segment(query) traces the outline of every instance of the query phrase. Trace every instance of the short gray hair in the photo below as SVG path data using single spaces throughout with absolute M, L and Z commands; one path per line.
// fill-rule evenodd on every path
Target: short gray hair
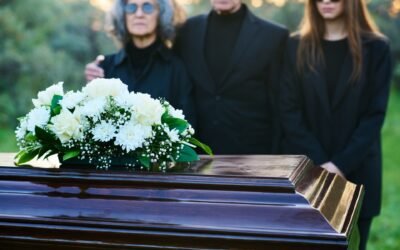
M 125 15 L 124 8 L 126 4 L 127 0 L 115 0 L 114 6 L 109 13 L 107 29 L 110 34 L 116 38 L 116 39 L 122 46 L 128 42 L 132 38 L 127 30 L 125 20 Z M 159 10 L 158 23 L 157 30 L 157 34 L 164 42 L 174 40 L 176 28 L 174 23 L 175 13 L 174 7 L 171 0 L 156 0 Z

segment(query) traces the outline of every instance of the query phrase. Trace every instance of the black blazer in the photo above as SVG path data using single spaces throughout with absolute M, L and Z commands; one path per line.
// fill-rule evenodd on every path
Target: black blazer
M 208 19 L 208 15 L 202 15 L 190 18 L 180 31 L 175 44 L 175 49 L 184 62 L 194 85 L 195 103 L 197 114 L 197 136 L 204 142 L 210 145 L 216 154 L 268 154 L 277 152 L 279 124 L 276 119 L 276 108 L 274 104 L 275 90 L 279 77 L 279 69 L 288 34 L 285 28 L 263 20 L 254 16 L 245 6 L 246 14 L 234 50 L 231 61 L 228 66 L 222 81 L 217 83 L 211 77 L 205 58 L 205 38 Z
M 161 45 L 152 56 L 142 75 L 137 79 L 134 74 L 133 67 L 129 60 L 125 49 L 121 49 L 118 53 L 106 56 L 104 61 L 100 65 L 104 70 L 105 78 L 120 78 L 122 82 L 128 85 L 129 91 L 141 92 L 149 94 L 154 98 L 164 98 L 174 107 L 183 110 L 186 118 L 195 127 L 195 112 L 192 93 L 192 85 L 190 79 L 182 62 L 174 53 L 174 52 L 163 45 Z
M 296 54 L 299 41 L 295 36 L 289 40 L 285 65 L 285 72 L 281 89 L 280 109 L 284 131 L 283 148 L 285 153 L 307 155 L 318 165 L 331 161 L 344 173 L 347 179 L 355 183 L 365 185 L 366 191 L 361 213 L 361 217 L 372 217 L 380 213 L 381 193 L 381 139 L 380 134 L 386 111 L 390 86 L 390 78 L 392 69 L 389 44 L 382 39 L 363 39 L 362 51 L 363 61 L 363 68 L 360 79 L 356 82 L 349 82 L 352 69 L 352 59 L 349 51 L 345 59 L 332 101 L 330 106 L 327 90 L 325 75 L 321 65 L 317 66 L 315 72 L 309 71 L 299 75 L 296 70 Z

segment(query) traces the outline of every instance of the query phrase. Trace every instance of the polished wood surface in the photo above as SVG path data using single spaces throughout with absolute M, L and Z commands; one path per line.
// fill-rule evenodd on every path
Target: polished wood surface
M 362 188 L 312 165 L 308 158 L 301 156 L 229 156 L 201 157 L 202 161 L 192 164 L 184 173 L 113 172 L 57 169 L 58 161 L 53 159 L 49 162 L 35 161 L 24 167 L 14 167 L 13 154 L 0 154 L 0 245 L 15 249 L 130 249 L 137 248 L 160 249 L 170 248 L 181 249 L 357 249 L 358 237 L 355 226 L 362 197 Z

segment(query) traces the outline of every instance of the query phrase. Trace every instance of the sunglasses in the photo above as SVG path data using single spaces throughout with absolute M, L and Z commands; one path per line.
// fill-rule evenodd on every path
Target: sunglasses
M 126 4 L 124 8 L 125 13 L 129 14 L 133 14 L 136 13 L 140 6 L 138 4 L 132 3 L 128 3 L 130 4 Z M 141 4 L 141 8 L 143 12 L 143 13 L 151 15 L 155 10 L 155 6 L 152 4 L 148 2 L 147 2 L 142 5 Z
M 330 0 L 330 2 L 335 3 L 337 3 L 341 1 L 342 0 Z M 313 0 L 316 2 L 322 2 L 325 0 Z

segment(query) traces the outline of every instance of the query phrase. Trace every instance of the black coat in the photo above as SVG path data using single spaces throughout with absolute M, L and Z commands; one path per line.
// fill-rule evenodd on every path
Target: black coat
M 285 153 L 307 155 L 318 165 L 331 161 L 343 172 L 347 179 L 355 183 L 365 185 L 366 191 L 361 213 L 361 217 L 371 217 L 379 214 L 381 199 L 381 139 L 380 134 L 386 111 L 390 86 L 391 66 L 390 48 L 387 42 L 382 39 L 364 39 L 362 47 L 363 67 L 360 79 L 355 82 L 349 82 L 352 69 L 352 59 L 349 51 L 345 59 L 332 101 L 330 106 L 325 75 L 321 65 L 317 66 L 315 72 L 309 71 L 299 75 L 295 69 L 298 38 L 291 38 L 288 44 L 284 78 L 281 88 L 281 114 L 284 131 L 283 149 Z
M 274 106 L 275 88 L 279 78 L 279 68 L 288 35 L 287 29 L 263 20 L 253 15 L 250 11 L 246 9 L 246 14 L 234 49 L 231 61 L 227 68 L 222 81 L 217 83 L 212 79 L 205 58 L 205 39 L 208 19 L 208 15 L 201 15 L 189 19 L 179 33 L 176 43 L 175 49 L 184 62 L 194 85 L 195 101 L 197 116 L 197 136 L 212 148 L 216 154 L 267 154 L 276 152 L 278 143 L 279 135 L 278 129 L 279 125 L 276 118 L 276 106 Z
M 100 65 L 104 70 L 105 78 L 120 78 L 122 82 L 128 85 L 129 91 L 140 92 L 150 94 L 152 98 L 164 98 L 174 107 L 183 110 L 186 118 L 195 127 L 195 112 L 192 93 L 192 85 L 190 79 L 182 62 L 173 52 L 162 44 L 152 55 L 150 60 L 144 71 L 138 79 L 135 76 L 132 65 L 128 59 L 127 53 L 125 49 L 121 49 L 118 53 L 106 56 L 104 61 Z

